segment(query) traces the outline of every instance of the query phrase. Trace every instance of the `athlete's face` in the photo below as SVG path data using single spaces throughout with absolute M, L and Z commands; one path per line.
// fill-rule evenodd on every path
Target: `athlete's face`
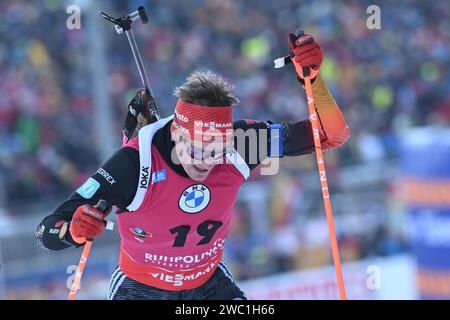
M 208 143 L 194 142 L 188 139 L 179 131 L 177 132 L 172 132 L 172 136 L 175 143 L 176 155 L 185 171 L 190 178 L 197 181 L 205 180 L 215 165 L 223 162 L 225 152 L 224 143 L 220 142 L 212 143 Z

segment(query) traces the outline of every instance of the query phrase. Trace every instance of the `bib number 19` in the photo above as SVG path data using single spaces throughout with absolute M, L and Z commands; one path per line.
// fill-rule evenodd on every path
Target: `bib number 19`
M 209 243 L 217 231 L 222 225 L 223 223 L 219 221 L 207 220 L 198 225 L 197 230 L 198 234 L 203 237 L 196 245 L 201 245 Z M 186 225 L 180 225 L 169 230 L 171 233 L 176 235 L 173 245 L 173 247 L 184 247 L 189 232 L 192 226 Z

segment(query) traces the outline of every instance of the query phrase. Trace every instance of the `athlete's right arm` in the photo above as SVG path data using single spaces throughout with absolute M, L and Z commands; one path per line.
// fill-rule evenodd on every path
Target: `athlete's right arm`
M 139 155 L 137 150 L 126 147 L 119 150 L 99 168 L 95 174 L 93 175 L 51 214 L 43 219 L 38 226 L 36 230 L 36 239 L 38 246 L 53 250 L 60 250 L 72 246 L 78 246 L 83 245 L 74 241 L 69 231 L 71 219 L 74 214 L 80 206 L 87 205 L 93 206 L 101 199 L 105 200 L 121 209 L 125 209 L 131 202 L 136 191 L 138 181 L 139 169 Z M 61 232 L 63 225 L 67 232 Z M 60 240 L 60 232 L 65 236 Z

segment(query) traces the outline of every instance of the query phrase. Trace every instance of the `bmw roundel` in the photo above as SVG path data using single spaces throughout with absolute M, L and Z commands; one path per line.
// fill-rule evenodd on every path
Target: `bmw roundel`
M 210 191 L 205 185 L 201 184 L 195 184 L 185 189 L 182 193 L 179 200 L 179 208 L 183 211 L 190 214 L 194 214 L 199 212 L 206 208 L 210 201 L 211 196 Z

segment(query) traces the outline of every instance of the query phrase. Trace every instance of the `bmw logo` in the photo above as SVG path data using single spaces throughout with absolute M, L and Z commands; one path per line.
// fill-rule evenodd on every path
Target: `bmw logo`
M 210 191 L 205 185 L 201 184 L 195 184 L 185 189 L 182 193 L 179 200 L 179 208 L 183 211 L 190 214 L 194 214 L 199 212 L 206 208 L 210 201 L 211 196 Z

